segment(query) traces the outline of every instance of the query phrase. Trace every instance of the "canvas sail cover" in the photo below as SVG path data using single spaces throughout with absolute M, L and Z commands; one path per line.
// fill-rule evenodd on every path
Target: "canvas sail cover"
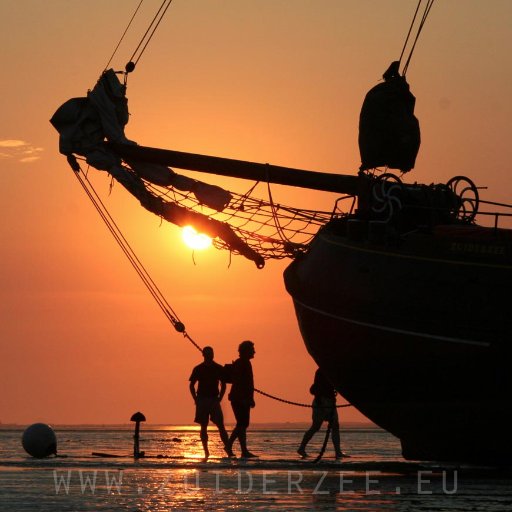
M 394 62 L 383 76 L 384 82 L 374 87 L 367 93 L 360 113 L 359 132 L 359 146 L 362 163 L 360 169 L 365 170 L 381 167 L 387 167 L 400 170 L 405 173 L 409 171 L 414 167 L 420 144 L 420 129 L 418 119 L 414 116 L 415 98 L 411 92 L 404 76 L 400 75 L 398 71 L 398 62 Z
M 59 149 L 62 154 L 67 155 L 77 154 L 85 157 L 88 164 L 99 170 L 106 170 L 144 203 L 145 189 L 143 183 L 136 177 L 140 177 L 155 184 L 193 192 L 200 202 L 218 211 L 224 209 L 231 200 L 231 194 L 222 188 L 195 180 L 178 174 L 165 166 L 131 160 L 125 161 L 135 174 L 129 174 L 123 166 L 121 158 L 105 145 L 105 140 L 123 144 L 137 144 L 125 137 L 124 128 L 129 120 L 128 103 L 126 96 L 126 86 L 120 82 L 113 70 L 109 69 L 103 73 L 95 86 L 86 97 L 73 98 L 65 102 L 55 113 L 50 121 L 59 133 Z

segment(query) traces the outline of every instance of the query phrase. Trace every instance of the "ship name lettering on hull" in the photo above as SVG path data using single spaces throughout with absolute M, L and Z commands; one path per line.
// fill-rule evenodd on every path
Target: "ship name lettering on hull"
M 499 255 L 505 256 L 506 252 L 504 246 L 496 245 L 487 245 L 472 243 L 456 242 L 452 242 L 450 247 L 450 251 L 457 252 Z

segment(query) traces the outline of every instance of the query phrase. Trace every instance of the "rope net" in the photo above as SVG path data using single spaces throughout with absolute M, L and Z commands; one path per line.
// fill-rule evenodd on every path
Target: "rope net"
M 309 243 L 321 227 L 332 218 L 343 215 L 336 207 L 332 212 L 302 209 L 282 205 L 273 202 L 269 185 L 268 188 L 268 201 L 251 196 L 258 182 L 246 194 L 241 194 L 230 192 L 232 198 L 228 205 L 221 211 L 217 211 L 200 202 L 192 192 L 182 191 L 170 186 L 160 186 L 139 177 L 150 195 L 167 204 L 175 204 L 187 210 L 230 226 L 231 230 L 249 247 L 264 259 L 274 259 L 293 258 L 306 251 Z M 235 253 L 239 252 L 221 238 L 217 237 L 212 240 L 213 246 L 218 249 L 227 249 Z M 122 165 L 129 172 L 135 174 L 129 166 Z

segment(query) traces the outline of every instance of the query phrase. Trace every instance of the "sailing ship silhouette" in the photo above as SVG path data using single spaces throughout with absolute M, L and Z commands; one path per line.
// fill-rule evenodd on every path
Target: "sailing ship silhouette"
M 445 184 L 407 184 L 389 169 L 412 170 L 420 142 L 419 124 L 414 116 L 414 100 L 399 62 L 391 64 L 383 79 L 366 97 L 361 114 L 359 143 L 362 163 L 357 175 L 331 174 L 140 146 L 126 138 L 123 131 L 128 119 L 126 79 L 135 66 L 130 63 L 123 74 L 107 69 L 87 97 L 71 99 L 58 109 L 51 121 L 60 134 L 60 149 L 78 175 L 82 173 L 80 161 L 111 174 L 149 211 L 180 226 L 190 224 L 213 238 L 215 246 L 247 257 L 261 269 L 269 258 L 291 258 L 284 275 L 286 287 L 293 299 L 299 326 L 308 352 L 339 392 L 369 419 L 401 439 L 404 458 L 411 459 L 503 464 L 512 454 L 512 442 L 507 424 L 512 411 L 512 388 L 509 295 L 512 284 L 512 230 L 498 226 L 511 206 L 481 199 L 479 189 L 468 177 L 456 176 Z M 325 212 L 300 209 L 233 193 L 178 174 L 169 167 L 340 193 L 347 207 Z M 476 220 L 492 215 L 495 226 L 478 225 Z M 182 333 L 185 327 L 171 313 L 171 320 Z M 433 4 L 429 1 L 422 22 Z

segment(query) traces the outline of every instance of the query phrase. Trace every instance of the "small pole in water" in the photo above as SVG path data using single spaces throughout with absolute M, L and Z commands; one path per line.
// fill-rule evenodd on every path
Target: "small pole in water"
M 139 450 L 139 441 L 140 423 L 146 421 L 145 416 L 140 412 L 136 412 L 138 413 L 133 414 L 130 421 L 135 422 L 134 445 L 134 458 L 144 457 L 144 452 Z

